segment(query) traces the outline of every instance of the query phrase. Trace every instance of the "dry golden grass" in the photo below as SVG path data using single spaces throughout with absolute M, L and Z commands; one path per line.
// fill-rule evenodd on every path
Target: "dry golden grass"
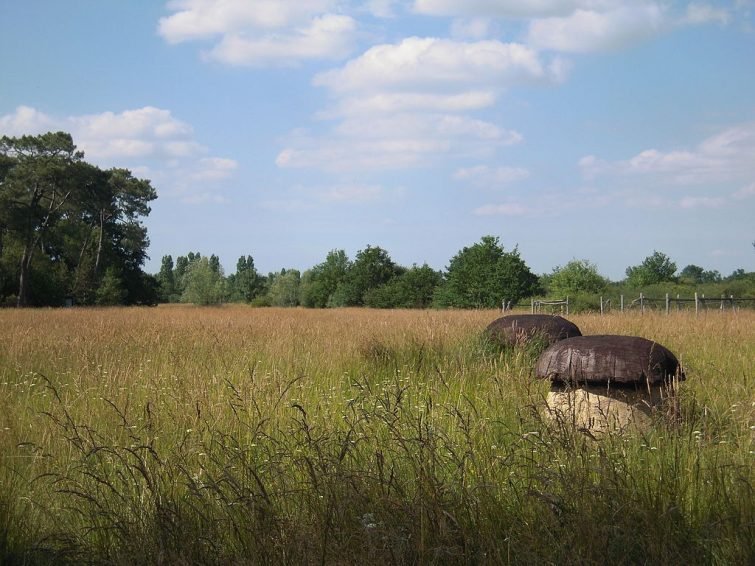
M 632 334 L 654 339 L 678 354 L 688 376 L 682 387 L 683 419 L 676 429 L 660 425 L 647 437 L 610 438 L 596 447 L 572 430 L 552 430 L 537 417 L 548 385 L 532 381 L 532 355 L 525 351 L 499 352 L 479 338 L 484 327 L 501 314 L 494 311 L 421 311 L 258 309 L 236 306 L 213 308 L 164 306 L 140 309 L 0 310 L 0 478 L 8 488 L 0 503 L 0 550 L 10 559 L 123 561 L 128 552 L 142 552 L 141 560 L 153 562 L 158 553 L 174 561 L 237 560 L 247 552 L 262 552 L 267 562 L 322 561 L 348 551 L 366 562 L 505 561 L 512 549 L 520 553 L 516 561 L 597 562 L 598 550 L 573 536 L 583 530 L 605 539 L 613 527 L 629 532 L 637 522 L 663 532 L 644 542 L 633 541 L 627 562 L 649 560 L 740 561 L 755 552 L 745 541 L 755 532 L 754 504 L 741 501 L 755 486 L 755 312 L 660 313 L 569 316 L 585 334 Z M 666 513 L 677 513 L 680 525 L 668 527 Z M 624 523 L 625 506 L 636 506 L 635 517 Z M 135 535 L 144 540 L 141 550 L 128 546 Z M 600 552 L 621 556 L 608 542 Z M 206 542 L 196 529 L 216 533 Z M 74 499 L 85 511 L 71 511 Z

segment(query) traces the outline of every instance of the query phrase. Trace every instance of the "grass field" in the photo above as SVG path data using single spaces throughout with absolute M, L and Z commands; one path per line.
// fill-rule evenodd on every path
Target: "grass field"
M 149 309 L 0 310 L 0 563 L 327 564 L 497 564 L 755 564 L 755 312 L 659 315 L 570 316 L 585 334 L 632 334 L 654 339 L 675 352 L 686 369 L 679 419 L 672 424 L 659 419 L 650 433 L 592 439 L 575 430 L 546 422 L 540 415 L 548 385 L 534 380 L 532 353 L 495 351 L 479 335 L 498 314 L 494 311 L 395 311 L 161 307 Z

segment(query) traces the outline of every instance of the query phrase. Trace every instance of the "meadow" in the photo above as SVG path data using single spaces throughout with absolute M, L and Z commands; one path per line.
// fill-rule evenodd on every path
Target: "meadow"
M 678 354 L 688 378 L 680 387 L 679 412 L 672 421 L 660 414 L 649 432 L 593 438 L 564 424 L 543 419 L 542 409 L 549 385 L 533 379 L 533 351 L 500 351 L 480 337 L 485 326 L 500 315 L 495 311 L 304 310 L 275 308 L 162 306 L 155 308 L 0 310 L 0 563 L 7 564 L 744 564 L 755 564 L 755 312 L 658 313 L 569 316 L 587 334 L 632 334 L 654 339 Z

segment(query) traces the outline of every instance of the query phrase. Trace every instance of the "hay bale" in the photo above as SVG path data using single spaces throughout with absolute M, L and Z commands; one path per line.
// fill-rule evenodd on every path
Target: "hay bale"
M 579 328 L 571 322 L 560 316 L 539 314 L 517 314 L 504 316 L 490 323 L 486 329 L 486 334 L 495 342 L 504 346 L 515 346 L 522 345 L 534 339 L 542 340 L 547 344 L 552 344 L 557 341 L 571 337 L 582 336 Z
M 603 433 L 611 431 L 646 430 L 651 425 L 653 414 L 665 409 L 674 399 L 676 382 L 685 378 L 676 356 L 661 344 L 640 337 L 603 335 L 576 337 L 554 343 L 541 354 L 535 368 L 536 377 L 551 380 L 551 390 L 547 399 L 547 412 L 549 417 L 595 433 Z

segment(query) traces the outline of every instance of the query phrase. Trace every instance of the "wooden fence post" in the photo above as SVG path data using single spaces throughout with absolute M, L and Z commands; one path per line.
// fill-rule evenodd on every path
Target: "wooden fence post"
M 531 299 L 531 314 L 534 314 L 535 312 L 535 303 L 534 299 Z
M 567 294 L 566 299 L 566 314 L 568 317 L 569 313 L 569 298 Z
M 600 296 L 600 312 L 602 316 L 604 313 L 604 309 L 603 296 Z
M 694 295 L 695 307 L 695 312 L 696 316 L 698 315 L 699 311 L 699 301 L 698 294 L 696 291 Z
M 670 314 L 669 313 L 670 302 L 669 299 L 669 295 L 667 292 L 665 295 L 665 299 L 666 315 Z
M 641 309 L 641 314 L 644 314 L 644 298 L 643 293 L 640 293 L 640 297 L 639 297 Z
M 620 312 L 624 313 L 624 296 L 622 293 L 620 296 Z

